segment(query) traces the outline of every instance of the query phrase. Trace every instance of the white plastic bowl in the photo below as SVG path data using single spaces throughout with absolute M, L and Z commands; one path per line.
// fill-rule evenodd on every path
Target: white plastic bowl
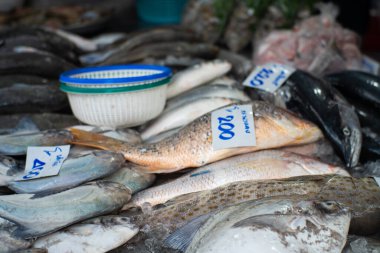
M 60 78 L 61 84 L 61 90 L 67 93 L 71 108 L 75 116 L 84 123 L 96 126 L 105 126 L 114 128 L 123 127 L 130 127 L 140 125 L 156 117 L 163 111 L 166 100 L 166 88 L 170 80 L 171 70 L 165 67 L 148 65 L 127 65 L 123 66 L 115 66 L 87 68 L 69 71 L 62 74 Z

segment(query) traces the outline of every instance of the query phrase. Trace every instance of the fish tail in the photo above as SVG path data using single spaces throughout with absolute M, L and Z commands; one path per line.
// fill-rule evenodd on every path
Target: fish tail
M 78 145 L 96 148 L 106 150 L 118 152 L 122 152 L 124 150 L 128 149 L 129 145 L 127 143 L 117 140 L 113 138 L 104 136 L 100 134 L 85 131 L 77 129 L 71 128 L 69 130 L 73 136 L 73 140 L 68 143 Z

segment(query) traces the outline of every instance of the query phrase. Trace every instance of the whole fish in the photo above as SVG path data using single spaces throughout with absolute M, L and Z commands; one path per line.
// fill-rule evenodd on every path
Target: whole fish
M 110 50 L 105 51 L 103 55 L 97 58 L 93 58 L 95 61 L 88 63 L 98 63 L 103 61 L 108 62 L 114 62 L 123 57 L 128 57 L 129 52 L 134 49 L 140 47 L 145 44 L 178 41 L 195 42 L 200 41 L 200 38 L 194 33 L 188 30 L 182 28 L 166 27 L 159 27 L 147 31 L 141 32 L 133 36 Z
M 142 172 L 140 168 L 141 166 L 130 163 L 128 163 L 114 173 L 104 178 L 104 180 L 113 182 L 121 184 L 131 190 L 132 194 L 136 193 L 149 187 L 154 181 L 156 177 L 154 174 Z
M 20 175 L 24 172 L 24 169 L 20 165 L 14 158 L 1 155 L 0 156 L 0 186 L 5 186 L 9 184 L 9 182 L 13 180 L 15 176 Z
M 366 103 L 371 106 L 374 104 L 380 108 L 380 77 L 366 72 L 356 71 L 344 71 L 337 73 L 331 74 L 326 77 L 328 81 L 332 84 L 344 94 L 354 98 L 360 100 L 364 103 Z
M 251 60 L 243 55 L 235 53 L 231 51 L 224 50 L 220 50 L 218 55 L 217 57 L 221 59 L 225 60 L 231 63 L 232 65 L 232 71 L 235 76 L 240 80 L 242 80 L 248 76 L 250 72 L 253 68 L 253 64 Z
M 102 216 L 79 223 L 62 230 L 46 236 L 38 238 L 33 244 L 33 247 L 42 248 L 46 248 L 50 252 L 62 253 L 66 252 L 77 253 L 87 252 L 90 253 L 100 253 L 107 252 L 127 242 L 131 238 L 137 234 L 139 229 L 130 223 L 128 218 L 119 216 Z
M 125 162 L 123 156 L 120 154 L 108 151 L 99 151 L 97 150 L 85 155 L 77 157 L 70 157 L 64 161 L 58 175 L 50 177 L 37 178 L 37 179 L 21 181 L 14 181 L 18 178 L 14 178 L 8 185 L 8 187 L 17 193 L 40 193 L 49 194 L 73 188 L 83 183 L 105 177 L 117 171 L 123 164 Z
M 150 138 L 161 133 L 177 128 L 184 126 L 201 116 L 214 110 L 234 103 L 241 102 L 233 99 L 218 97 L 213 98 L 201 98 L 187 103 L 181 106 L 168 111 L 164 112 L 156 119 L 151 122 L 148 126 L 141 134 L 142 139 L 145 140 Z
M 170 172 L 179 170 L 190 167 L 197 167 L 232 156 L 244 153 L 266 149 L 291 145 L 304 144 L 316 141 L 322 137 L 321 131 L 313 124 L 298 118 L 287 111 L 264 102 L 255 101 L 249 104 L 252 108 L 255 124 L 256 146 L 225 149 L 214 151 L 212 147 L 211 113 L 205 114 L 183 128 L 177 133 L 157 143 L 145 144 L 128 144 L 96 134 L 73 129 L 71 131 L 75 138 L 70 143 L 75 144 L 94 147 L 123 153 L 126 159 L 132 162 L 140 165 L 147 166 L 149 172 Z
M 298 70 L 290 76 L 285 85 L 289 90 L 291 94 L 286 106 L 291 109 L 295 108 L 305 117 L 313 121 L 323 130 L 325 135 L 331 142 L 336 150 L 343 157 L 347 167 L 353 167 L 358 164 L 362 143 L 362 139 L 360 125 L 358 117 L 353 107 L 344 99 L 340 93 L 323 80 L 315 77 L 303 71 Z
M 53 82 L 46 85 L 13 84 L 13 85 L 6 87 L 0 87 L 0 113 L 16 113 L 20 112 L 25 113 L 32 113 L 49 112 L 56 111 L 60 110 L 64 108 L 68 108 L 69 104 L 66 94 L 59 90 L 59 86 L 57 82 Z
M 231 64 L 229 62 L 220 60 L 216 60 L 208 62 L 202 63 L 198 65 L 193 66 L 183 71 L 176 73 L 173 77 L 168 87 L 167 94 L 167 98 L 169 99 L 203 84 L 207 83 L 214 79 L 222 76 L 228 72 L 231 68 Z
M 246 181 L 278 179 L 310 175 L 337 174 L 348 176 L 350 175 L 342 168 L 323 163 L 319 161 L 305 156 L 283 151 L 274 150 L 260 151 L 232 157 L 204 166 L 186 174 L 170 182 L 147 189 L 134 195 L 126 207 L 133 206 L 137 206 L 141 207 L 144 203 L 153 206 L 163 203 L 175 197 L 189 193 L 213 189 L 233 182 Z
M 143 60 L 150 57 L 156 58 L 165 57 L 169 55 L 180 56 L 201 57 L 206 59 L 210 59 L 215 58 L 219 50 L 218 47 L 211 44 L 203 43 L 191 43 L 178 41 L 176 42 L 164 42 L 147 44 L 137 48 L 131 51 L 123 57 L 117 57 L 114 59 L 109 59 L 104 61 L 99 64 L 104 65 L 123 64 L 142 61 Z
M 166 106 L 164 111 L 169 111 L 173 109 L 184 105 L 191 101 L 194 101 L 201 98 L 216 98 L 214 97 L 223 98 L 228 98 L 245 102 L 250 101 L 250 98 L 242 91 L 232 86 L 228 86 L 216 84 L 214 85 L 207 85 L 196 88 L 177 96 L 170 99 L 166 102 Z
M 0 216 L 15 223 L 18 227 L 12 234 L 22 238 L 30 238 L 44 235 L 79 221 L 115 211 L 121 208 L 130 198 L 130 190 L 120 184 L 104 181 L 97 181 L 80 186 L 66 191 L 51 195 L 44 196 L 29 194 L 17 194 L 0 196 Z
M 27 151 L 27 146 L 49 146 L 69 144 L 67 142 L 73 138 L 69 130 L 46 130 L 38 132 L 30 133 L 16 134 L 4 135 L 0 135 L 0 154 L 11 155 L 25 155 Z
M 236 182 L 214 189 L 180 196 L 169 201 L 163 205 L 151 208 L 146 208 L 145 213 L 129 211 L 124 214 L 130 218 L 132 223 L 139 225 L 141 229 L 139 234 L 128 243 L 128 252 L 142 252 L 153 246 L 150 244 L 161 246 L 163 240 L 171 233 L 185 224 L 192 219 L 227 206 L 236 204 L 247 201 L 278 196 L 284 196 L 287 198 L 294 196 L 302 196 L 307 200 L 335 201 L 344 205 L 349 209 L 353 218 L 350 225 L 350 233 L 365 235 L 372 234 L 378 232 L 380 228 L 380 188 L 373 178 L 355 178 L 332 175 L 320 176 L 309 176 L 283 180 L 251 181 Z M 149 239 L 149 244 L 141 244 L 141 241 Z
M 213 252 L 217 253 L 228 252 L 313 252 L 333 252 L 340 253 L 344 247 L 348 232 L 350 221 L 350 214 L 344 206 L 334 201 L 306 201 L 298 198 L 282 199 L 274 199 L 258 201 L 250 201 L 226 208 L 215 213 L 210 214 L 209 218 L 202 222 L 192 221 L 170 237 L 172 244 L 170 245 L 183 250 L 188 246 L 185 253 L 194 253 Z

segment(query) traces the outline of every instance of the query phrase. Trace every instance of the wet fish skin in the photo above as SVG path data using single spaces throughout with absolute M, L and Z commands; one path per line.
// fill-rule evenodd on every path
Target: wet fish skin
M 98 253 L 107 252 L 127 242 L 131 238 L 138 233 L 138 228 L 129 222 L 128 217 L 114 216 L 103 216 L 85 221 L 81 223 L 75 224 L 65 229 L 43 237 L 39 238 L 34 242 L 33 247 L 45 248 L 50 252 L 67 252 L 78 253 L 85 252 Z
M 147 167 L 150 172 L 170 172 L 190 167 L 197 167 L 235 155 L 266 149 L 291 145 L 304 144 L 316 141 L 322 137 L 320 130 L 313 124 L 307 121 L 302 120 L 285 110 L 273 106 L 264 102 L 255 101 L 247 105 L 251 105 L 254 116 L 256 139 L 256 146 L 230 149 L 226 149 L 214 151 L 212 147 L 211 113 L 202 116 L 197 119 L 183 128 L 177 133 L 157 143 L 145 144 L 128 144 L 109 138 L 95 134 L 77 130 L 71 129 L 74 139 L 69 143 L 104 149 L 123 153 L 126 160 Z
M 173 108 L 172 110 L 164 112 L 157 118 L 150 123 L 147 127 L 141 134 L 142 139 L 145 140 L 151 138 L 156 135 L 173 129 L 182 127 L 186 125 L 203 115 L 219 108 L 235 103 L 242 102 L 233 99 L 225 98 L 217 98 L 202 98 L 195 100 L 176 108 Z
M 38 132 L 18 134 L 2 135 L 0 137 L 0 154 L 9 155 L 22 155 L 26 154 L 27 148 L 29 146 L 45 146 L 62 145 L 67 144 L 73 138 L 69 130 L 46 130 Z
M 118 183 L 123 185 L 131 190 L 132 194 L 134 194 L 149 187 L 154 181 L 156 177 L 154 174 L 149 173 L 145 173 L 141 171 L 141 166 L 130 163 L 128 163 L 114 173 L 108 176 L 104 180 Z
M 88 154 L 78 157 L 70 157 L 64 161 L 58 175 L 51 177 L 38 178 L 33 180 L 19 181 L 14 181 L 15 179 L 9 183 L 8 187 L 17 193 L 40 193 L 51 194 L 73 188 L 83 183 L 102 178 L 107 176 L 117 171 L 125 161 L 122 155 L 120 154 L 108 151 L 100 151 L 96 150 Z
M 231 252 L 235 250 L 239 252 L 299 252 L 303 251 L 308 252 L 341 252 L 344 246 L 347 236 L 350 220 L 350 215 L 347 209 L 336 202 L 332 201 L 306 201 L 295 198 L 285 199 L 278 198 L 259 201 L 250 201 L 234 206 L 229 207 L 212 214 L 196 233 L 185 252 L 189 253 L 198 252 Z M 179 234 L 184 237 L 187 233 Z
M 375 160 L 380 159 L 380 135 L 367 126 L 366 128 L 362 128 L 363 139 L 363 143 L 361 155 L 361 159 L 362 161 Z
M 86 219 L 115 211 L 121 208 L 130 198 L 131 193 L 129 189 L 119 184 L 105 181 L 95 181 L 97 182 L 88 183 L 66 191 L 51 195 L 46 196 L 29 194 L 17 194 L 0 196 L 0 216 L 17 224 L 18 228 L 11 234 L 25 239 L 42 236 L 55 231 L 72 224 Z
M 14 158 L 6 156 L 0 155 L 0 186 L 5 186 L 15 177 L 13 176 L 21 175 L 24 171 L 22 167 L 20 165 Z
M 169 99 L 189 90 L 196 87 L 209 82 L 214 79 L 222 76 L 228 72 L 231 68 L 231 64 L 229 62 L 220 60 L 213 60 L 215 61 L 205 62 L 191 67 L 175 74 L 172 79 L 168 87 L 167 94 L 167 98 Z
M 172 198 L 189 193 L 209 190 L 231 183 L 242 181 L 247 181 L 279 179 L 310 175 L 337 174 L 345 176 L 350 176 L 343 168 L 336 167 L 305 156 L 283 151 L 273 150 L 267 150 L 250 153 L 232 157 L 201 167 L 186 174 L 174 180 L 164 184 L 149 188 L 134 195 L 131 200 L 124 208 L 134 206 L 141 207 L 145 204 L 153 206 L 164 203 Z
M 342 72 L 331 74 L 325 77 L 327 80 L 344 94 L 357 99 L 372 106 L 374 104 L 380 107 L 380 77 L 366 72 L 358 71 L 347 70 Z
M 344 159 L 347 167 L 353 167 L 358 164 L 362 143 L 361 130 L 359 120 L 352 106 L 345 100 L 341 94 L 321 79 L 319 79 L 303 71 L 298 70 L 289 77 L 284 86 L 288 86 L 291 92 L 291 101 L 287 102 L 287 107 L 294 105 L 301 112 L 304 117 L 308 117 L 320 127 L 324 132 L 326 136 L 332 143 L 334 147 Z

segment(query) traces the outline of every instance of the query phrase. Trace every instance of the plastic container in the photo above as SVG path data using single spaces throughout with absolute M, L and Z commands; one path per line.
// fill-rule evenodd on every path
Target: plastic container
M 110 66 L 85 68 L 73 70 L 63 73 L 60 78 L 61 84 L 61 90 L 67 93 L 71 108 L 75 116 L 81 121 L 87 124 L 97 126 L 105 126 L 114 128 L 123 127 L 130 127 L 142 124 L 156 117 L 163 111 L 166 100 L 166 92 L 167 84 L 170 82 L 171 70 L 165 67 L 150 65 L 124 65 L 120 66 Z
M 186 3 L 187 3 L 187 0 L 136 0 L 137 9 L 137 13 L 139 18 L 143 23 L 152 25 L 155 24 L 159 25 L 166 24 L 176 24 L 180 23 L 182 17 L 182 13 Z

